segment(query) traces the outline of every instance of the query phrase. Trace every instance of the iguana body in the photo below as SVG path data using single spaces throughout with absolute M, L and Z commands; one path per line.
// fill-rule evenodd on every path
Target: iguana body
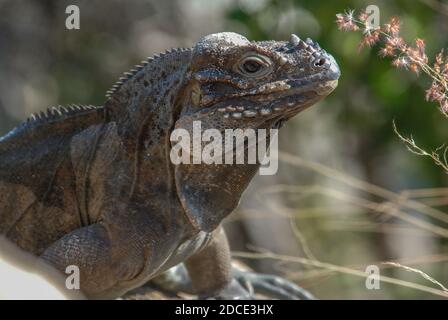
M 77 265 L 81 271 L 81 290 L 90 297 L 116 297 L 140 285 L 178 263 L 185 261 L 197 292 L 205 296 L 230 296 L 224 292 L 239 292 L 240 288 L 231 281 L 229 251 L 225 236 L 219 226 L 222 219 L 235 209 L 243 192 L 258 168 L 257 164 L 234 165 L 172 164 L 169 155 L 171 148 L 170 135 L 176 127 L 191 131 L 193 121 L 202 121 L 202 129 L 252 128 L 256 129 L 277 127 L 300 111 L 323 98 L 335 88 L 339 71 L 334 59 L 311 41 L 305 42 L 293 35 L 289 42 L 250 42 L 242 36 L 230 32 L 206 36 L 192 48 L 173 50 L 144 62 L 121 79 L 108 94 L 108 99 L 102 107 L 58 107 L 31 119 L 0 139 L 0 232 L 22 248 L 39 256 L 63 272 L 68 265 Z

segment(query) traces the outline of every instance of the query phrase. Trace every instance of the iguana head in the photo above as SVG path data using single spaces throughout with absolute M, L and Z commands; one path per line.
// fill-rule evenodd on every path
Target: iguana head
M 237 33 L 218 33 L 203 37 L 193 48 L 189 67 L 186 73 L 184 88 L 181 92 L 182 99 L 175 128 L 184 129 L 192 133 L 193 121 L 200 121 L 202 130 L 215 129 L 222 131 L 226 129 L 263 129 L 278 128 L 286 121 L 304 109 L 316 103 L 335 89 L 340 73 L 338 66 L 333 57 L 320 48 L 318 44 L 309 39 L 305 41 L 293 34 L 289 41 L 274 41 L 252 42 Z M 223 218 L 237 206 L 242 193 L 258 169 L 258 164 L 202 164 L 180 164 L 176 166 L 176 184 L 181 201 L 189 217 L 201 230 L 213 230 Z
M 193 50 L 191 65 L 189 70 L 190 84 L 190 103 L 182 110 L 183 114 L 198 118 L 207 117 L 209 123 L 218 127 L 235 128 L 248 128 L 275 127 L 307 107 L 312 105 L 326 96 L 337 87 L 340 71 L 333 57 L 320 48 L 318 44 L 309 39 L 304 41 L 293 34 L 289 42 L 277 41 L 251 42 L 241 35 L 234 33 L 219 33 L 206 36 L 196 44 Z

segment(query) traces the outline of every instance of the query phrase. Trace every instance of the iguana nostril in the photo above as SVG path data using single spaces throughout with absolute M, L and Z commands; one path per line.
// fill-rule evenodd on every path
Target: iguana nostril
M 326 59 L 325 58 L 321 58 L 317 60 L 314 64 L 314 66 L 319 67 L 321 67 L 325 65 L 326 61 Z

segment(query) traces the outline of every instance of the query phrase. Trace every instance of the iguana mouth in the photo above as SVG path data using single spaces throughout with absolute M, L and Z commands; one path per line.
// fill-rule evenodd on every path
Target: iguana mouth
M 285 117 L 280 117 L 279 119 L 274 122 L 271 128 L 274 129 L 280 129 L 287 120 L 287 119 L 283 118 Z
M 291 80 L 289 85 L 289 88 L 278 92 L 260 93 L 256 95 L 243 95 L 239 97 L 248 100 L 238 101 L 239 99 L 230 102 L 228 101 L 224 102 L 225 106 L 214 106 L 210 109 L 215 110 L 219 113 L 222 113 L 225 119 L 230 118 L 236 119 L 251 118 L 257 118 L 262 117 L 268 120 L 280 116 L 289 118 L 294 115 L 317 102 L 332 92 L 337 86 L 338 80 L 331 80 L 324 82 L 311 82 L 305 85 L 302 80 Z M 261 107 L 257 104 L 263 104 Z
M 210 106 L 206 109 L 216 111 L 223 114 L 224 119 L 233 118 L 233 119 L 256 118 L 262 117 L 269 120 L 278 116 L 282 116 L 289 118 L 306 108 L 314 104 L 328 95 L 336 88 L 340 74 L 339 68 L 333 57 L 324 52 L 316 58 L 322 59 L 325 58 L 321 72 L 295 78 L 293 75 L 288 78 L 268 83 L 262 84 L 248 90 L 243 90 L 226 96 L 216 95 L 205 95 L 202 102 L 203 106 Z

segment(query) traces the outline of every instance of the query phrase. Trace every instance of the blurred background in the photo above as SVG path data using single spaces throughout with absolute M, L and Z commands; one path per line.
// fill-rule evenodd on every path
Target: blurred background
M 447 174 L 430 159 L 411 154 L 393 132 L 392 121 L 396 122 L 401 133 L 413 136 L 419 146 L 431 151 L 448 141 L 448 121 L 433 104 L 425 102 L 424 91 L 430 84 L 430 80 L 402 70 L 392 69 L 389 60 L 378 58 L 375 50 L 357 50 L 360 33 L 345 33 L 336 29 L 335 14 L 350 8 L 361 10 L 371 3 L 380 7 L 381 24 L 394 14 L 401 18 L 404 38 L 411 41 L 417 37 L 426 39 L 428 56 L 433 56 L 448 43 L 448 4 L 434 0 L 406 1 L 361 1 L 199 0 L 157 1 L 153 0 L 65 1 L 0 0 L 0 135 L 5 134 L 30 114 L 52 105 L 78 103 L 100 105 L 105 101 L 104 94 L 122 73 L 146 57 L 169 48 L 191 46 L 202 36 L 213 32 L 232 31 L 240 33 L 252 40 L 288 40 L 291 33 L 314 39 L 337 59 L 342 72 L 339 87 L 330 97 L 292 120 L 279 132 L 280 154 L 279 173 L 273 176 L 257 176 L 245 194 L 238 211 L 225 222 L 236 258 L 251 255 L 242 260 L 258 271 L 280 274 L 296 282 L 322 299 L 419 299 L 442 298 L 443 288 L 409 269 L 382 263 L 393 261 L 426 273 L 448 287 L 448 199 Z M 367 290 L 365 270 L 368 265 L 377 265 L 385 278 L 379 290 Z M 81 19 L 80 30 L 67 30 L 65 8 L 71 4 L 79 5 Z

